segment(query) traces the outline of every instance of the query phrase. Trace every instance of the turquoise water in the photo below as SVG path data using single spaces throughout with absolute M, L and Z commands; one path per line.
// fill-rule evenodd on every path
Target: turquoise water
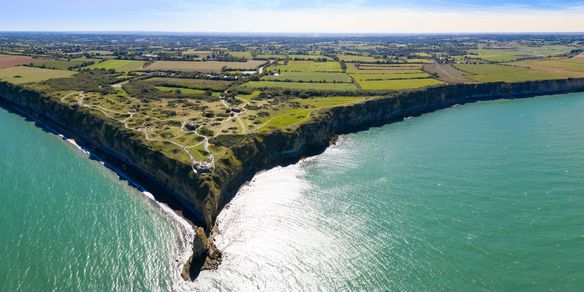
M 220 217 L 218 245 L 224 252 L 224 264 L 216 271 L 204 271 L 196 282 L 198 286 L 209 290 L 254 291 L 351 290 L 374 291 L 382 290 L 401 291 L 531 291 L 535 290 L 584 291 L 584 93 L 519 100 L 484 102 L 455 107 L 360 133 L 343 136 L 338 144 L 319 156 L 288 167 L 274 169 L 258 175 L 248 186 L 244 187 Z
M 0 108 L 0 231 L 0 291 L 166 291 L 179 288 L 183 285 L 178 271 L 186 246 L 180 226 L 162 209 L 97 162 L 90 160 L 81 152 L 55 135 L 44 132 L 23 118 Z
M 580 291 L 584 288 L 584 120 L 584 93 L 522 100 L 483 102 L 448 109 L 368 131 L 343 136 L 338 144 L 321 155 L 291 166 L 271 170 L 258 175 L 246 186 L 220 215 L 218 246 L 224 253 L 223 263 L 217 271 L 204 271 L 193 285 L 180 280 L 180 265 L 184 260 L 188 236 L 174 216 L 105 168 L 53 134 L 45 133 L 23 118 L 0 109 L 0 291 L 112 291 L 146 290 L 151 291 L 188 290 L 220 291 L 383 290 L 417 291 L 452 290 L 456 291 L 499 290 L 528 291 L 541 290 Z

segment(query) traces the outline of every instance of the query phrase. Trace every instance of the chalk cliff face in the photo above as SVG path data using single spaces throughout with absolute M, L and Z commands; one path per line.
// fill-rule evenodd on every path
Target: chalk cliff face
M 233 197 L 239 188 L 257 172 L 277 165 L 295 162 L 304 157 L 320 153 L 327 147 L 334 136 L 388 123 L 407 117 L 421 114 L 463 103 L 503 98 L 515 98 L 580 91 L 584 91 L 584 78 L 515 83 L 494 83 L 444 86 L 403 93 L 390 97 L 370 100 L 358 104 L 322 110 L 315 118 L 291 131 L 277 131 L 267 134 L 253 134 L 242 136 L 224 136 L 213 139 L 213 143 L 231 148 L 233 156 L 218 161 L 216 170 L 213 174 L 196 176 L 189 165 L 168 157 L 162 153 L 150 148 L 140 140 L 138 134 L 125 129 L 114 121 L 88 109 L 61 103 L 40 93 L 6 83 L 0 82 L 0 99 L 23 110 L 29 114 L 37 117 L 80 139 L 97 151 L 104 154 L 115 163 L 125 165 L 132 173 L 148 180 L 177 199 L 185 210 L 189 211 L 196 219 L 196 223 L 202 226 L 209 232 L 212 228 L 219 212 Z M 207 238 L 203 232 L 197 232 L 194 254 L 197 261 L 202 261 L 203 255 L 216 254 Z

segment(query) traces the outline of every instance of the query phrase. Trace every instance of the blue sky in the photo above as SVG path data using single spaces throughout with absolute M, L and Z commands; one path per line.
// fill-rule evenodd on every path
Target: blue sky
M 450 0 L 409 1 L 355 0 L 332 1 L 328 0 L 184 0 L 121 0 L 79 1 L 50 0 L 22 0 L 3 3 L 0 15 L 0 31 L 166 31 L 189 32 L 261 32 L 402 33 L 445 32 L 531 32 L 584 31 L 584 1 L 565 0 L 561 1 Z

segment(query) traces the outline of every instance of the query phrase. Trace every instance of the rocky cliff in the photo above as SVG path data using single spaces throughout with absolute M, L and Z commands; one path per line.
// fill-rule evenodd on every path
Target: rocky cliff
M 220 211 L 233 197 L 241 186 L 258 172 L 279 165 L 295 162 L 304 157 L 324 151 L 334 136 L 380 125 L 459 104 L 481 100 L 505 98 L 519 98 L 540 95 L 584 91 L 584 78 L 515 83 L 496 83 L 451 85 L 401 93 L 391 97 L 376 99 L 353 105 L 322 110 L 314 118 L 291 131 L 277 131 L 267 134 L 253 134 L 242 136 L 221 136 L 213 139 L 213 143 L 231 148 L 232 156 L 221 159 L 217 162 L 217 169 L 211 174 L 198 176 L 193 173 L 190 165 L 174 160 L 144 144 L 136 133 L 125 129 L 115 122 L 95 112 L 72 105 L 66 105 L 41 93 L 6 83 L 0 82 L 0 96 L 3 100 L 75 137 L 117 165 L 121 165 L 134 177 L 173 197 L 191 217 L 194 223 L 205 228 L 208 234 L 211 230 Z M 212 241 L 207 240 L 205 233 L 197 228 L 191 274 L 196 276 L 196 269 L 217 263 L 218 254 L 213 248 Z M 211 260 L 204 261 L 211 254 Z

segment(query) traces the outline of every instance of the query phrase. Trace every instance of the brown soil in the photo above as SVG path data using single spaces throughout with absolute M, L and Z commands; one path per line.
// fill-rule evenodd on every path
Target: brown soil
M 28 64 L 43 61 L 38 59 L 33 59 L 32 57 L 26 56 L 15 56 L 3 55 L 5 56 L 0 56 L 0 68 L 5 68 L 12 67 L 20 65 Z

